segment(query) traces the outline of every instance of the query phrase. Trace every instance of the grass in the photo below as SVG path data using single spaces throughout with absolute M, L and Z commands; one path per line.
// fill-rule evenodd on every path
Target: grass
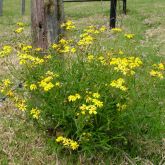
M 51 152 L 51 150 L 47 147 L 44 133 L 40 131 L 27 121 L 26 117 L 17 111 L 8 103 L 4 105 L 0 104 L 0 164 L 68 164 L 73 164 L 71 157 L 58 159 L 56 154 Z M 165 0 L 128 0 L 128 14 L 126 17 L 119 13 L 117 25 L 129 32 L 135 33 L 137 42 L 136 47 L 137 53 L 140 53 L 149 64 L 153 61 L 157 62 L 165 60 L 165 33 L 164 29 L 165 27 L 164 12 Z M 164 137 L 163 130 L 161 136 L 157 136 L 157 129 L 163 129 L 160 125 L 160 123 L 156 121 L 158 119 L 153 111 L 150 114 L 145 114 L 143 121 L 138 121 L 134 124 L 140 123 L 139 130 L 143 127 L 143 132 L 139 135 L 137 143 L 140 146 L 146 146 L 142 150 L 147 151 L 141 155 L 137 155 L 137 148 L 131 148 L 132 155 L 130 156 L 125 153 L 122 155 L 115 155 L 112 159 L 111 155 L 108 161 L 103 163 L 106 164 L 163 164 L 164 159 L 163 158 L 165 146 L 160 142 Z M 109 16 L 109 2 L 103 2 L 103 5 L 99 2 L 92 3 L 73 3 L 65 4 L 66 17 L 73 20 L 82 28 L 88 25 L 95 24 L 108 24 Z M 20 14 L 20 1 L 16 0 L 12 2 L 9 0 L 4 1 L 4 15 L 0 20 L 0 45 L 4 45 L 4 42 L 9 43 L 12 36 L 12 31 L 15 26 L 15 23 L 19 21 L 23 21 L 30 25 L 29 3 L 28 2 L 26 13 L 23 17 Z M 148 93 L 141 93 L 140 97 L 145 97 L 144 107 L 149 102 L 148 112 L 151 109 L 157 109 L 157 104 L 162 110 L 165 104 L 165 99 L 164 95 L 165 91 L 164 84 L 160 83 L 154 90 L 147 89 Z M 117 45 L 110 41 L 114 38 L 109 38 L 108 34 L 102 40 L 106 48 L 114 47 L 118 48 L 118 46 L 123 44 L 120 38 Z M 149 138 L 144 136 L 145 128 L 149 127 L 143 124 L 146 120 L 151 122 L 148 124 L 154 128 L 146 135 L 151 137 L 152 140 L 148 140 Z M 2 68 L 0 72 L 1 76 L 3 76 L 7 69 L 3 63 L 3 61 L 0 61 Z M 141 106 L 135 115 L 140 119 L 141 112 L 144 109 Z M 140 85 L 143 86 L 143 80 L 145 80 L 145 74 L 141 79 Z M 79 157 L 79 164 L 83 164 L 82 162 L 83 157 Z M 27 36 L 29 36 L 29 28 L 27 25 Z M 133 124 L 131 129 L 135 128 Z M 66 163 L 66 158 L 69 161 Z M 99 161 L 94 164 L 99 164 Z

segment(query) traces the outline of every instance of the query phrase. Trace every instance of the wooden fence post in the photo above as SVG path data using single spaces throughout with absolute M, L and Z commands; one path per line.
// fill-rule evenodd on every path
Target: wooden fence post
M 126 12 L 127 8 L 127 0 L 123 0 L 123 13 L 126 14 L 127 10 Z
M 25 0 L 21 0 L 21 12 L 23 16 L 25 13 Z
M 115 28 L 116 24 L 116 12 L 117 0 L 111 0 L 110 14 L 110 28 Z
M 0 0 L 0 16 L 4 15 L 3 14 L 3 0 Z
M 53 42 L 57 42 L 61 33 L 61 23 L 62 23 L 64 18 L 63 1 L 61 0 L 31 0 L 31 13 L 32 31 L 32 38 L 33 46 L 35 47 L 39 47 L 45 49 L 47 49 L 49 45 L 53 43 Z

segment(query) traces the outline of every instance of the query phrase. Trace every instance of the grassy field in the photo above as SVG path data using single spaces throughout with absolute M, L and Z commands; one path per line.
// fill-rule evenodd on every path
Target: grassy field
M 54 154 L 47 144 L 47 138 L 46 133 L 44 133 L 33 125 L 33 123 L 28 121 L 26 117 L 12 107 L 9 102 L 5 103 L 0 103 L 0 164 L 5 165 L 23 164 L 28 165 L 35 164 L 33 165 L 48 164 L 75 164 L 72 157 L 58 157 L 55 152 Z M 128 0 L 128 12 L 127 16 L 122 15 L 121 11 L 122 7 L 122 4 L 118 3 L 118 11 L 117 26 L 130 33 L 135 33 L 137 46 L 136 44 L 135 48 L 140 55 L 145 59 L 146 63 L 165 61 L 165 20 L 164 18 L 165 14 L 164 10 L 165 2 L 164 0 Z M 149 114 L 145 114 L 143 121 L 138 121 L 138 117 L 141 113 L 140 108 L 136 115 L 137 115 L 137 123 L 132 124 L 132 129 L 139 122 L 139 130 L 142 126 L 145 130 L 144 124 L 146 120 L 150 121 L 149 124 L 153 129 L 144 137 L 142 131 L 139 135 L 137 143 L 141 148 L 143 154 L 139 152 L 139 155 L 136 147 L 131 149 L 131 156 L 126 152 L 122 154 L 110 156 L 108 160 L 99 160 L 93 163 L 88 160 L 87 163 L 83 163 L 83 156 L 79 158 L 79 164 L 124 164 L 137 165 L 135 164 L 153 165 L 157 164 L 162 165 L 165 163 L 165 141 L 164 136 L 165 131 L 163 126 L 165 123 L 160 123 L 164 120 L 165 112 L 162 116 L 161 122 L 157 122 L 159 119 L 153 111 Z M 104 25 L 108 26 L 109 16 L 109 2 L 94 2 L 90 3 L 69 3 L 65 4 L 65 9 L 66 17 L 74 21 L 82 29 L 89 25 Z M 4 0 L 4 16 L 0 18 L 0 46 L 13 42 L 14 38 L 13 32 L 16 22 L 21 21 L 26 22 L 26 30 L 25 39 L 30 42 L 30 7 L 29 0 L 26 7 L 26 12 L 25 16 L 21 16 L 20 11 L 20 1 L 18 0 L 13 1 L 9 0 Z M 142 93 L 140 97 L 149 96 L 143 101 L 147 104 L 151 104 L 147 109 L 157 110 L 157 105 L 163 110 L 165 110 L 165 85 L 163 80 L 159 85 L 153 89 L 147 88 L 148 93 Z M 117 41 L 118 45 L 111 42 L 111 38 L 108 35 L 101 39 L 106 48 L 111 47 L 116 48 L 120 48 L 120 43 L 122 46 L 122 38 Z M 4 62 L 5 61 L 0 61 L 0 76 L 3 77 L 9 71 Z M 147 81 L 144 73 L 141 79 L 140 85 L 143 86 L 143 80 Z M 157 136 L 157 130 L 162 130 L 162 134 Z M 12 63 L 15 63 L 14 58 Z

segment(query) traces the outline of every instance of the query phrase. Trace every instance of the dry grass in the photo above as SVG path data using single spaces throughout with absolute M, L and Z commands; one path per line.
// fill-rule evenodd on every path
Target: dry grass
M 41 131 L 36 129 L 33 124 L 28 121 L 27 120 L 24 114 L 13 108 L 13 106 L 9 103 L 0 107 L 0 140 L 1 138 L 0 145 L 0 164 L 10 164 L 12 165 L 19 164 L 23 165 L 24 164 L 30 165 L 35 164 L 35 165 L 46 164 L 55 164 L 55 155 L 49 155 L 47 152 L 44 136 L 45 136 Z

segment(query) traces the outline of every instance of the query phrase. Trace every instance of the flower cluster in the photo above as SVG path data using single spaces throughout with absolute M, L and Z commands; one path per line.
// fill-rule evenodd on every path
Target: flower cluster
M 123 91 L 127 91 L 127 87 L 123 84 L 125 84 L 125 80 L 122 78 L 118 78 L 120 79 L 114 80 L 110 83 L 110 86 L 117 88 Z
M 103 102 L 99 100 L 100 96 L 100 95 L 101 94 L 97 93 L 88 92 L 88 94 L 85 98 L 85 102 L 87 103 L 81 105 L 79 108 L 80 109 L 80 113 L 84 115 L 87 114 L 92 115 L 92 114 L 96 115 L 97 114 L 97 110 L 98 108 L 102 108 L 103 106 Z
M 10 95 L 11 91 L 10 88 L 12 84 L 12 83 L 9 79 L 5 79 L 1 81 L 3 82 L 0 84 L 0 91 L 3 95 L 8 94 L 6 95 Z
M 124 36 L 128 39 L 133 39 L 135 35 L 133 34 L 125 34 Z
M 58 143 L 62 143 L 64 146 L 65 147 L 69 148 L 73 150 L 77 150 L 79 146 L 78 142 L 74 141 L 73 140 L 62 136 L 58 136 L 56 139 L 57 144 Z
M 142 62 L 140 58 L 136 57 L 126 57 L 122 58 L 118 57 L 116 58 L 112 58 L 110 62 L 110 65 L 114 65 L 114 67 L 115 65 L 114 70 L 122 72 L 125 75 L 134 75 L 135 73 L 134 69 L 141 66 L 142 64 Z
M 163 73 L 165 69 L 165 67 L 163 63 L 158 63 L 160 64 L 155 64 L 153 65 L 154 69 L 151 70 L 150 73 L 151 76 L 161 78 L 159 79 L 163 79 L 164 78 Z
M 42 77 L 44 78 L 37 84 L 39 84 L 39 88 L 40 87 L 46 92 L 50 90 L 55 86 L 52 82 L 53 79 L 57 77 L 59 77 L 59 75 L 57 74 L 52 73 L 54 72 L 49 71 L 46 73 L 46 77 Z M 59 86 L 59 82 L 57 82 L 56 86 Z M 34 84 L 33 87 L 34 89 Z M 32 85 L 31 88 L 32 90 Z
M 122 29 L 120 28 L 112 28 L 112 31 L 116 33 L 121 32 L 122 32 Z
M 28 65 L 28 63 L 30 67 L 35 67 L 33 66 L 39 65 L 44 63 L 44 59 L 37 57 L 35 57 L 26 53 L 18 53 L 19 60 L 19 64 L 21 65 L 26 64 Z
M 13 31 L 18 34 L 19 34 L 23 32 L 24 28 L 23 27 L 19 27 L 21 28 L 17 28 L 17 29 Z
M 88 46 L 92 44 L 94 39 L 90 34 L 86 33 L 82 34 L 80 37 L 82 38 L 78 41 L 78 45 L 81 46 Z
M 18 28 L 15 30 L 13 31 L 18 34 L 19 34 L 23 32 L 24 30 L 24 26 L 25 26 L 23 22 L 17 22 L 17 24 Z
M 10 54 L 12 51 L 12 47 L 7 45 L 5 46 L 3 46 L 2 50 L 0 52 L 0 57 L 4 57 L 10 55 Z
M 37 85 L 35 84 L 31 84 L 30 87 L 31 92 L 32 91 L 37 89 Z
M 41 111 L 40 110 L 36 108 L 32 108 L 30 112 L 30 113 L 34 119 L 39 119 L 39 118 Z
M 68 96 L 68 101 L 71 102 L 75 102 L 75 101 L 80 99 L 82 97 L 78 94 L 74 94 L 76 95 L 72 95 Z
M 84 32 L 80 35 L 80 40 L 78 42 L 78 46 L 87 46 L 91 45 L 94 41 L 94 37 L 92 37 L 96 34 L 100 34 L 98 33 L 103 32 L 107 29 L 105 28 L 107 27 L 103 26 L 99 28 L 94 27 L 96 26 L 88 26 L 85 30 L 84 28 Z
M 54 49 L 58 52 L 61 53 L 75 53 L 76 51 L 75 47 L 71 46 L 72 40 L 69 40 L 61 39 L 58 44 L 53 44 L 52 47 Z
M 21 49 L 22 52 L 26 53 L 30 53 L 31 52 L 33 47 L 30 45 L 20 45 Z
M 10 98 L 14 103 L 15 107 L 19 109 L 21 111 L 26 111 L 27 109 L 26 100 L 22 98 L 18 97 L 12 88 L 13 84 L 13 82 L 10 82 L 12 81 L 8 79 L 4 79 L 0 85 L 0 92 L 4 95 Z
M 76 28 L 74 23 L 70 20 L 66 21 L 68 22 L 62 24 L 61 27 L 67 30 L 75 29 Z
M 25 100 L 24 99 L 20 99 L 16 97 L 14 97 L 15 106 L 21 111 L 26 111 L 27 109 L 27 105 Z

